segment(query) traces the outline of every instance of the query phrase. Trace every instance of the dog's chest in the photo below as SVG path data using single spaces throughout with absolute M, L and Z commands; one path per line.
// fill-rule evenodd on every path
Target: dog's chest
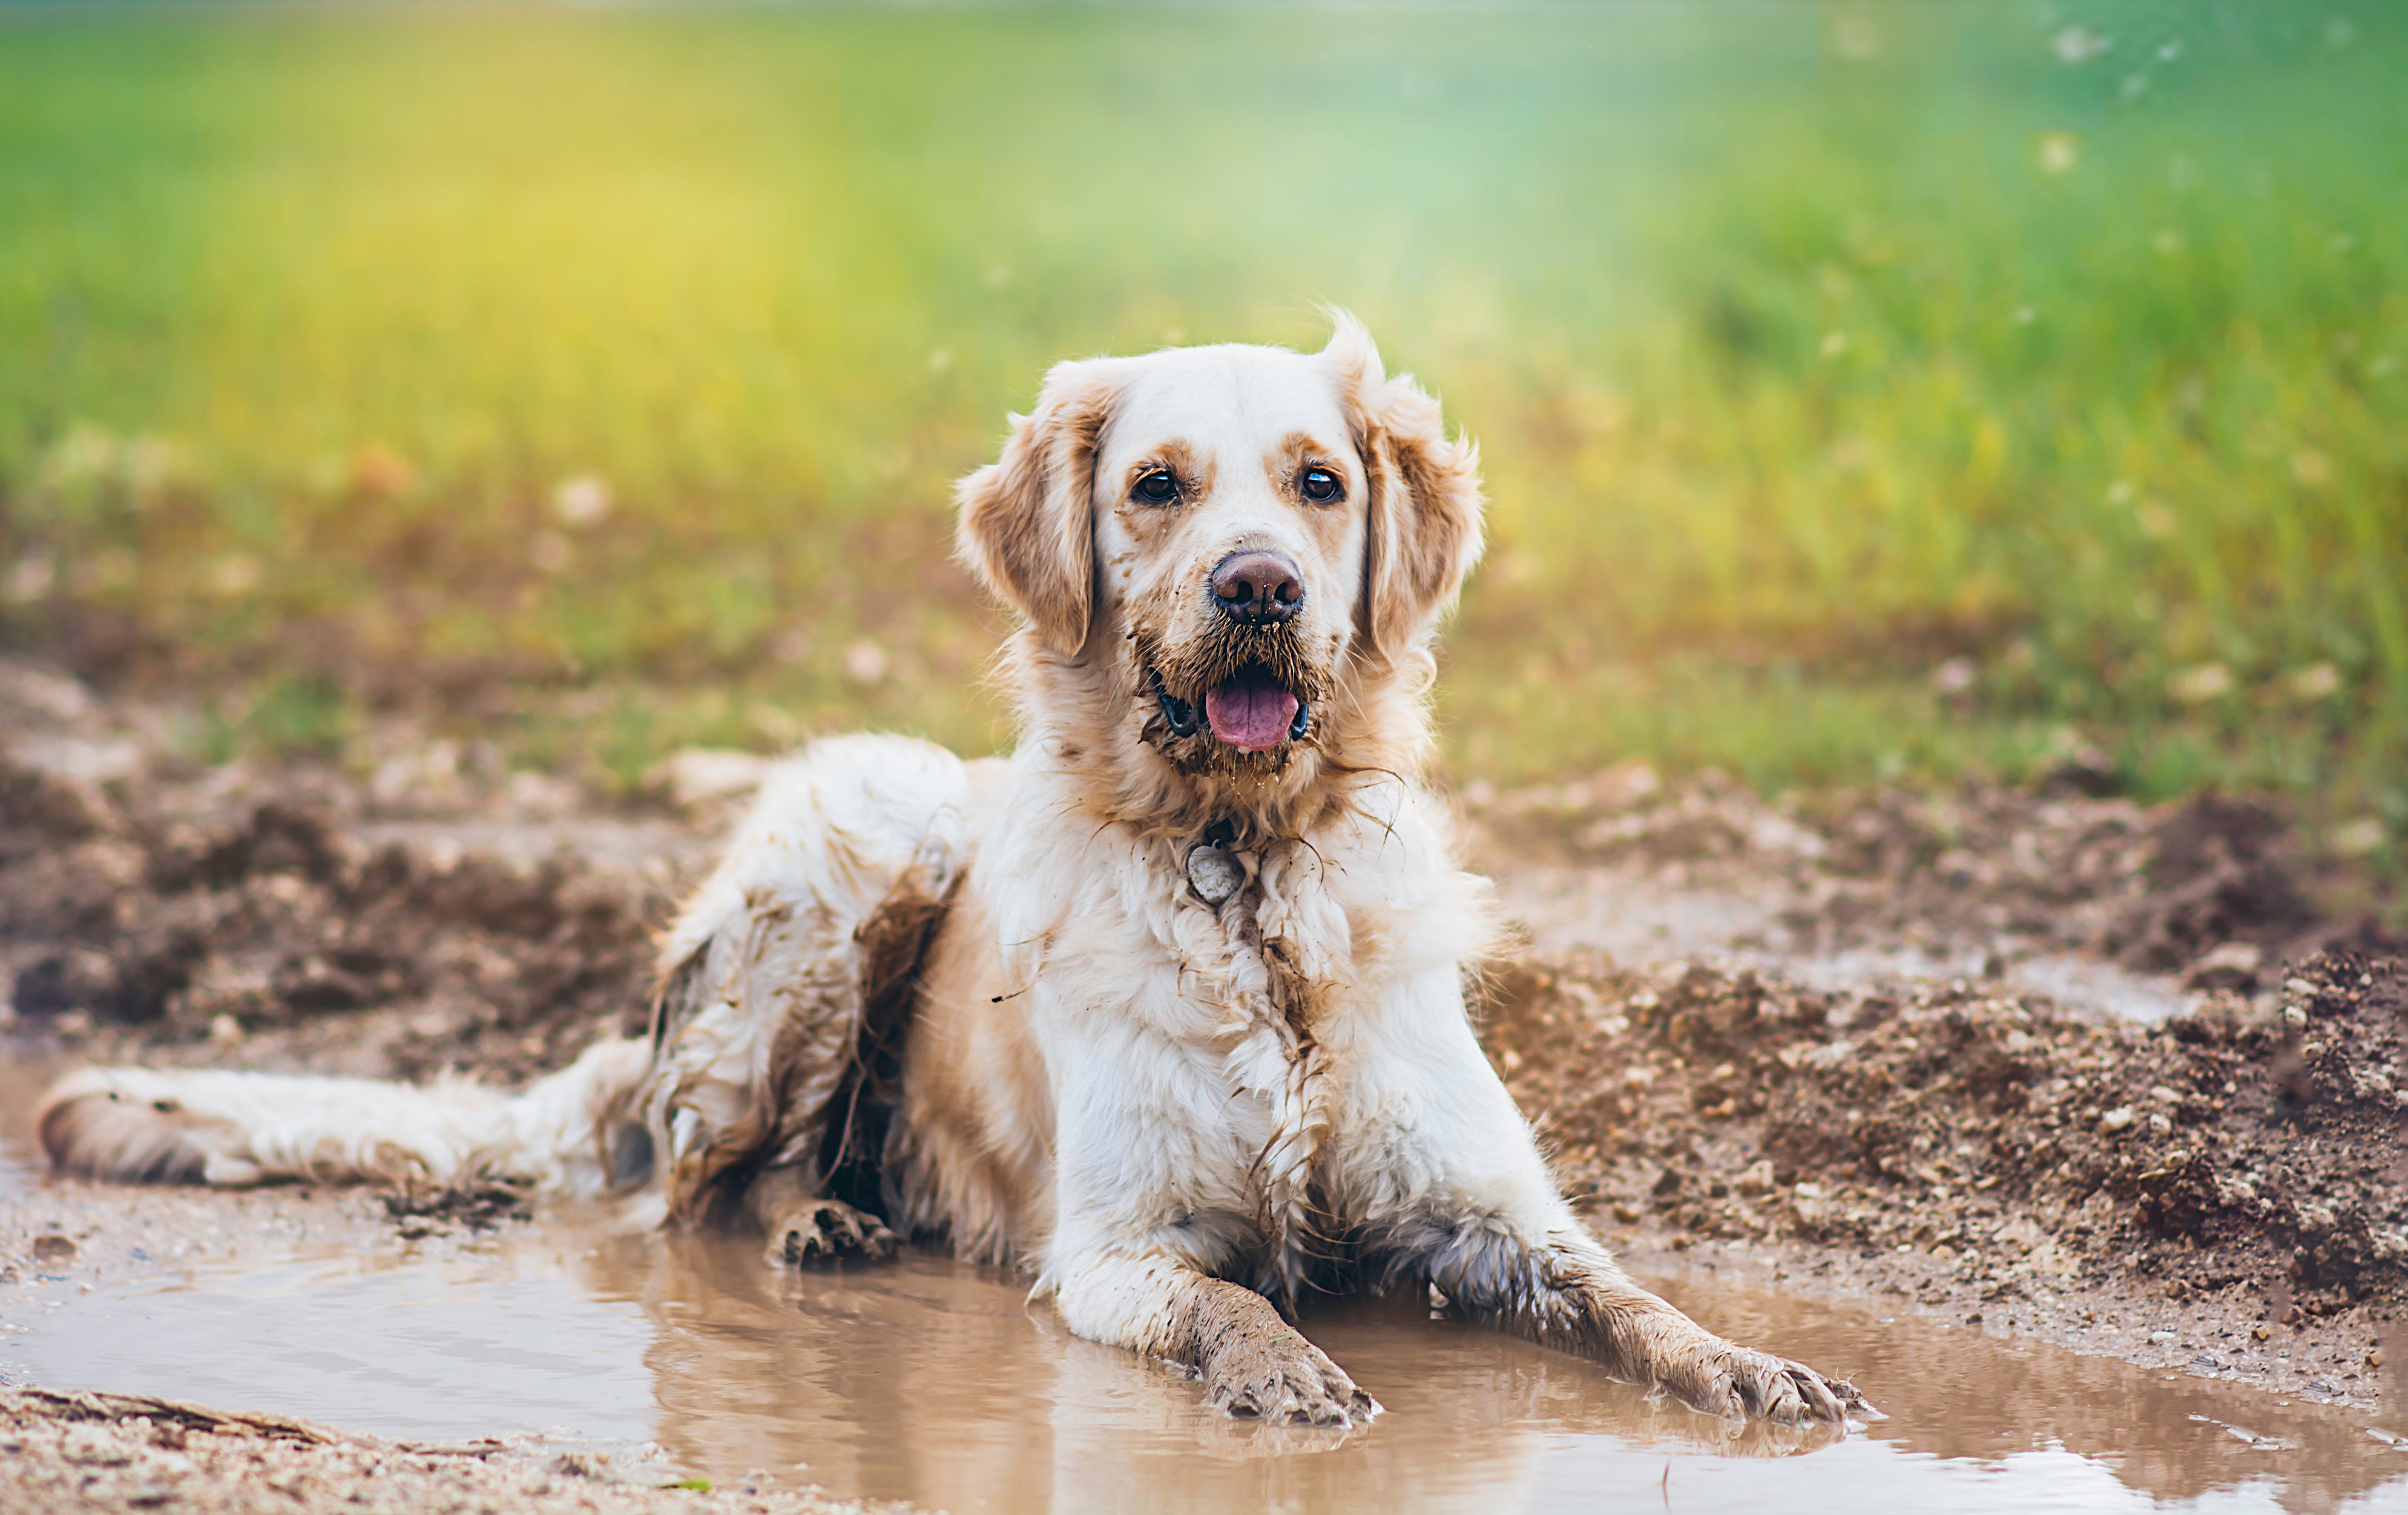
M 1182 889 L 1141 925 L 1157 960 L 1145 1003 L 1130 1006 L 1170 1076 L 1183 1085 L 1165 1107 L 1210 1113 L 1192 1130 L 1160 1133 L 1185 1154 L 1174 1187 L 1253 1232 L 1275 1275 L 1295 1271 L 1315 1162 L 1329 1134 L 1339 1073 L 1320 1041 L 1323 1020 L 1340 1010 L 1354 965 L 1343 903 L 1282 857 L 1236 853 L 1228 866 L 1243 877 L 1226 889 Z M 1191 885 L 1192 865 L 1174 876 Z

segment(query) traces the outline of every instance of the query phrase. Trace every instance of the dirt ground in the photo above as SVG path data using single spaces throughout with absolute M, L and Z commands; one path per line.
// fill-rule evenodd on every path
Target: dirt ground
M 1570 786 L 1464 796 L 1479 859 L 1532 923 L 1526 949 L 1490 971 L 1484 1030 L 1492 1056 L 1552 1145 L 1565 1182 L 1609 1237 L 1642 1255 L 1770 1257 L 1790 1290 L 1901 1302 L 1956 1320 L 2317 1400 L 2369 1407 L 2399 1390 L 2408 1267 L 2408 945 L 2362 913 L 2385 903 L 2380 875 L 2319 864 L 2277 813 L 2245 798 L 2207 796 L 2155 809 L 2095 792 L 2099 776 L 2073 764 L 2041 790 L 1861 791 L 1769 802 L 1711 777 L 1672 785 L 1630 766 Z M 510 1082 L 565 1062 L 603 1028 L 639 1026 L 652 935 L 708 862 L 746 768 L 699 759 L 668 775 L 656 804 L 616 808 L 477 749 L 385 730 L 343 762 L 210 767 L 181 757 L 171 715 L 112 703 L 34 664 L 0 664 L 0 1022 L 19 1054 L 420 1076 L 455 1066 Z M 89 1462 L 129 1499 L 165 1465 L 198 1482 L 299 1469 L 405 1468 L 415 1508 L 585 1508 L 586 1485 L 537 1461 L 250 1428 L 195 1430 L 189 1412 L 17 1393 L 0 1406 L 10 1439 L 56 1458 L 8 1458 L 10 1479 Z M 519 1222 L 507 1192 L 437 1209 L 400 1200 L 359 1222 L 433 1230 Z M 2168 1015 L 2142 1024 L 2042 985 L 2060 968 L 2119 974 Z M 1709 923 L 1641 942 L 1584 930 L 1652 916 Z M 32 1267 L 35 1234 L 10 1225 L 0 1267 Z M 27 1483 L 11 1508 L 68 1497 Z
M 86 1391 L 0 1388 L 0 1506 L 25 1515 L 102 1508 L 225 1512 L 259 1509 L 266 1493 L 281 1508 L 341 1508 L 408 1514 L 509 1510 L 548 1515 L 610 1511 L 666 1515 L 843 1515 L 881 1508 L 772 1487 L 725 1488 L 646 1480 L 644 1466 L 624 1469 L 591 1451 L 553 1450 L 534 1437 L 507 1437 L 442 1444 L 396 1442 L 351 1435 L 285 1417 L 224 1412 L 169 1400 Z
M 1843 792 L 1771 803 L 1709 777 L 1674 786 L 1631 766 L 1577 784 L 1469 798 L 1485 862 L 1515 903 L 1517 877 L 1551 872 L 1526 952 L 1493 971 L 1484 1035 L 1500 1070 L 1554 1147 L 1560 1174 L 1602 1230 L 1638 1250 L 1770 1252 L 1791 1289 L 1899 1300 L 1983 1327 L 2336 1403 L 2372 1405 L 2399 1392 L 2408 1265 L 2408 944 L 2368 913 L 2385 886 L 2315 858 L 2275 811 L 2246 798 L 2208 795 L 2153 809 L 2089 791 L 2097 775 L 2075 768 L 2039 791 Z M 1564 892 L 1641 916 L 1669 902 L 1704 902 L 1709 926 L 1676 928 L 1669 956 L 1584 950 L 1582 913 L 1553 908 Z M 2144 1024 L 2029 987 L 2045 966 L 2077 987 L 2114 977 L 2102 999 L 2178 1012 Z M 1946 976 L 1895 969 L 1956 963 Z

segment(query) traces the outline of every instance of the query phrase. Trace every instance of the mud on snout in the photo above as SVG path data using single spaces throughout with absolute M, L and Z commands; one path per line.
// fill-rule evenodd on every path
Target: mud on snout
M 1330 669 L 1299 622 L 1265 626 L 1240 624 L 1209 613 L 1175 644 L 1140 629 L 1132 637 L 1138 685 L 1132 696 L 1143 711 L 1145 739 L 1180 768 L 1192 772 L 1268 775 L 1283 771 L 1299 750 L 1316 743 L 1319 715 L 1332 683 Z

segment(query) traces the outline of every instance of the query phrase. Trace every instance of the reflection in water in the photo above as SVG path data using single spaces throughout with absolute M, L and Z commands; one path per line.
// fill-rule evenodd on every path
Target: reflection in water
M 963 1510 L 1087 1508 L 1124 1503 L 1154 1509 L 1452 1508 L 1495 1504 L 1515 1487 L 1534 1487 L 1551 1438 L 1580 1432 L 1629 1443 L 1649 1482 L 1660 1479 L 1664 1451 L 1794 1451 L 1828 1434 L 1733 1428 L 1678 1410 L 1656 1410 L 1634 1390 L 1603 1383 L 1582 1364 L 1472 1329 L 1430 1320 L 1421 1304 L 1398 1299 L 1321 1313 L 1310 1328 L 1389 1408 L 1371 1430 L 1351 1434 L 1239 1423 L 1204 1410 L 1197 1387 L 1175 1370 L 1072 1338 L 1004 1276 L 925 1257 L 855 1274 L 768 1275 L 748 1249 L 683 1236 L 630 1240 L 595 1252 L 588 1282 L 599 1295 L 638 1298 L 663 1329 L 648 1353 L 664 1412 L 659 1436 L 681 1460 L 701 1468 L 790 1470 L 842 1490 Z
M 1644 1491 L 1681 1509 L 1944 1505 L 1952 1508 L 2122 1508 L 2222 1493 L 2240 1508 L 2332 1509 L 2374 1488 L 2408 1502 L 2408 1457 L 2379 1443 L 2352 1417 L 2279 1403 L 2251 1391 L 1913 1323 L 1890 1323 L 1777 1295 L 1693 1285 L 1668 1291 L 1714 1325 L 1856 1373 L 1895 1418 L 1837 1445 L 1708 1421 L 1605 1380 L 1584 1364 L 1485 1332 L 1431 1320 L 1416 1300 L 1331 1307 L 1307 1322 L 1314 1336 L 1388 1407 L 1371 1429 L 1348 1435 L 1254 1426 L 1206 1414 L 1194 1386 L 1172 1370 L 1070 1338 L 1007 1277 L 919 1255 L 887 1268 L 799 1276 L 765 1273 L 750 1248 L 703 1237 L 642 1237 L 600 1246 L 587 1258 L 584 1285 L 599 1297 L 639 1301 L 659 1330 L 646 1355 L 663 1410 L 658 1435 L 682 1463 L 724 1475 L 759 1467 L 864 1495 L 904 1498 L 955 1510 L 1297 1508 L 1541 1510 L 1592 1508 L 1600 1493 Z

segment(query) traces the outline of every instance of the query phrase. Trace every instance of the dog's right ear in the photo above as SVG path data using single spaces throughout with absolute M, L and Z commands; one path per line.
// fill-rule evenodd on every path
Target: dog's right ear
M 1050 372 L 1031 415 L 1011 417 L 1011 431 L 999 460 L 968 475 L 958 484 L 957 556 L 1025 619 L 1044 645 L 1065 656 L 1077 656 L 1087 641 L 1094 612 L 1093 478 L 1096 449 L 1120 391 L 1123 364 L 1110 358 L 1058 363 Z

